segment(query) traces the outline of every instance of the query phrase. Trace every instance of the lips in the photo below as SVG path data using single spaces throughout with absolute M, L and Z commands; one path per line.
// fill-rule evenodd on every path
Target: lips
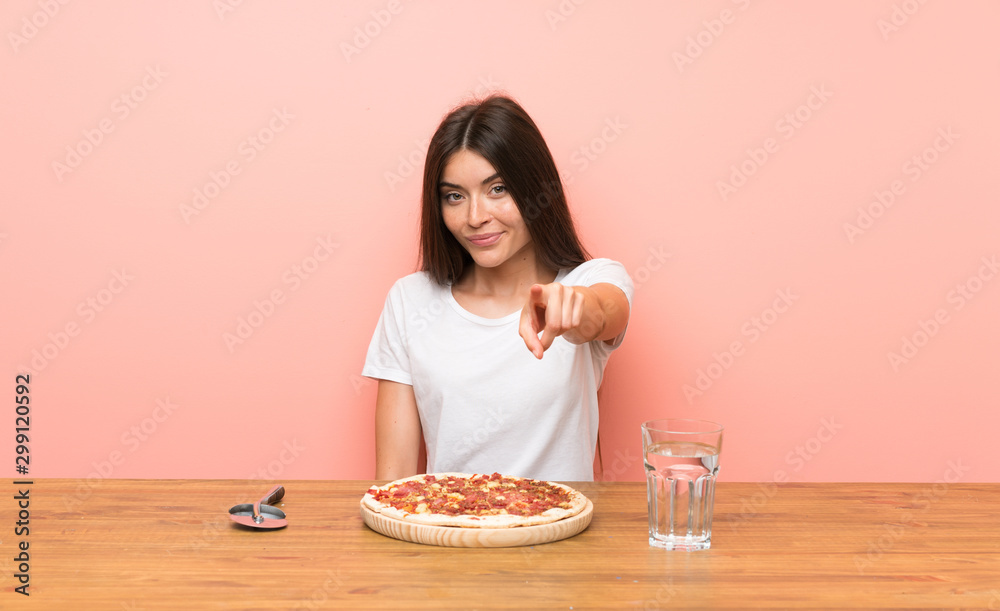
M 497 242 L 503 234 L 502 232 L 497 232 L 495 233 L 489 233 L 479 234 L 467 237 L 467 240 L 474 245 L 481 247 L 489 246 Z

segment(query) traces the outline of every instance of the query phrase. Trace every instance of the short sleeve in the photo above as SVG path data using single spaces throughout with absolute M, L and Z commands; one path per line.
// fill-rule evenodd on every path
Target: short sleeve
M 390 290 L 369 346 L 362 374 L 367 377 L 387 380 L 412 385 L 410 362 L 406 342 L 404 297 L 401 283 L 397 282 Z
M 634 284 L 626 269 L 621 263 L 608 259 L 593 259 L 576 268 L 581 272 L 578 279 L 574 279 L 570 284 L 581 286 L 592 286 L 596 284 L 607 283 L 615 286 L 622 290 L 628 302 L 630 316 L 633 308 Z M 594 342 L 603 351 L 609 352 L 616 349 L 622 344 L 628 327 L 626 322 L 626 326 L 611 344 L 603 342 Z

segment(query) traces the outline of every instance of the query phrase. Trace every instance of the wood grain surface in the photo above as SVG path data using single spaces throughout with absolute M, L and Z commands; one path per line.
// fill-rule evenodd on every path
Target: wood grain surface
M 549 543 L 575 536 L 587 528 L 591 521 L 593 512 L 593 505 L 589 500 L 581 512 L 568 518 L 552 523 L 532 526 L 492 529 L 447 527 L 412 523 L 384 516 L 369 509 L 360 502 L 360 511 L 365 524 L 377 532 L 399 540 L 423 544 L 451 547 L 513 547 Z
M 257 532 L 231 523 L 227 511 L 233 505 L 258 499 L 275 482 L 166 480 L 35 480 L 30 487 L 30 536 L 14 536 L 18 487 L 8 481 L 0 504 L 2 565 L 0 609 L 250 609 L 257 610 L 343 608 L 359 609 L 620 608 L 1000 608 L 1000 484 L 718 484 L 712 549 L 700 552 L 670 552 L 648 547 L 644 483 L 570 483 L 595 503 L 592 524 L 575 537 L 543 545 L 506 548 L 452 548 L 414 544 L 385 537 L 364 526 L 357 504 L 372 481 L 284 481 L 287 492 L 279 507 L 289 515 L 287 529 Z M 19 540 L 30 540 L 30 597 L 13 593 L 16 546 Z

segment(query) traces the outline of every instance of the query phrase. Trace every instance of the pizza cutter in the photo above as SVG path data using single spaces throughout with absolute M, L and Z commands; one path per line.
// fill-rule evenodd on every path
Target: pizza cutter
M 246 527 L 261 529 L 275 529 L 287 526 L 286 514 L 281 510 L 269 504 L 279 501 L 284 495 L 285 491 L 282 485 L 278 485 L 273 488 L 263 497 L 255 503 L 245 503 L 236 505 L 229 510 L 231 520 Z

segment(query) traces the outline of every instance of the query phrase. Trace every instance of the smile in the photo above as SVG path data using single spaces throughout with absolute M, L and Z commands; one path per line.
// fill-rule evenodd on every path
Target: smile
M 472 236 L 468 236 L 467 240 L 476 246 L 483 247 L 489 246 L 495 244 L 503 235 L 502 231 L 497 233 L 480 234 Z

